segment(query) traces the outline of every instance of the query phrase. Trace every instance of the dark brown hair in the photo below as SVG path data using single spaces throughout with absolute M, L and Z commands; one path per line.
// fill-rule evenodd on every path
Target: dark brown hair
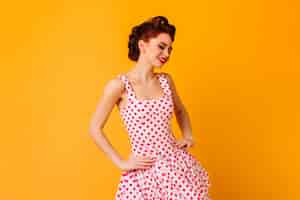
M 141 24 L 134 26 L 130 35 L 129 36 L 128 46 L 129 50 L 128 55 L 129 59 L 134 60 L 132 61 L 137 61 L 140 54 L 140 51 L 138 45 L 138 41 L 142 39 L 143 41 L 148 42 L 150 38 L 156 37 L 158 34 L 163 33 L 168 33 L 173 41 L 174 41 L 175 37 L 175 33 L 176 29 L 174 25 L 168 23 L 168 19 L 166 17 L 162 16 L 155 16 L 146 21 Z

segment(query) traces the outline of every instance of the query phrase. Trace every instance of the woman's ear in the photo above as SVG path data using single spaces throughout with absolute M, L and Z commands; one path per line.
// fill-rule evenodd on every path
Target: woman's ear
M 141 53 L 145 53 L 145 42 L 143 40 L 139 40 L 138 43 L 138 47 Z

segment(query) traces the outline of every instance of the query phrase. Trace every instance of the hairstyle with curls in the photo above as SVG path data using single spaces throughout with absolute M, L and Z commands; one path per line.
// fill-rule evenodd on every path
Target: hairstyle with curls
M 174 25 L 168 23 L 168 19 L 166 17 L 162 16 L 156 16 L 147 20 L 140 24 L 133 27 L 132 30 L 131 34 L 129 36 L 128 47 L 129 49 L 128 56 L 130 60 L 137 61 L 139 57 L 140 53 L 140 51 L 138 45 L 138 41 L 141 40 L 148 42 L 150 38 L 156 37 L 158 34 L 163 33 L 168 33 L 173 41 L 174 41 L 175 37 L 175 33 L 176 29 Z

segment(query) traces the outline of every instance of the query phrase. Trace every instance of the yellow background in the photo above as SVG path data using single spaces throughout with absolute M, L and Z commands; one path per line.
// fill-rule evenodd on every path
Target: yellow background
M 177 29 L 173 52 L 170 61 L 161 69 L 172 74 L 181 97 L 190 115 L 193 131 L 197 144 L 189 151 L 196 156 L 209 173 L 212 185 L 210 192 L 213 200 L 293 200 L 300 199 L 298 190 L 300 174 L 299 149 L 300 112 L 299 77 L 300 40 L 299 5 L 296 0 L 292 1 L 251 0 L 245 1 L 109 1 L 30 1 L 5 1 L 1 3 L 0 63 L 1 67 L 1 113 L 0 178 L 0 199 L 19 200 L 80 200 L 113 199 L 120 176 L 119 171 L 94 143 L 88 132 L 89 122 L 106 82 L 117 75 L 130 69 L 134 63 L 127 58 L 127 42 L 130 31 L 133 26 L 152 16 L 164 14 Z M 111 142 L 124 158 L 130 150 L 127 134 L 122 126 L 118 111 L 115 107 L 104 130 Z M 174 118 L 173 124 L 176 135 L 181 136 Z

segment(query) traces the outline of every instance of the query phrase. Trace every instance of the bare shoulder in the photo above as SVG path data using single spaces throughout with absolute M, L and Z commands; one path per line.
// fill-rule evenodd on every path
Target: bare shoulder
M 96 107 L 96 111 L 94 113 L 92 117 L 90 126 L 92 131 L 93 132 L 100 127 L 101 128 L 103 128 L 108 118 L 108 117 L 116 103 L 119 102 L 120 98 L 122 95 L 123 91 L 125 88 L 123 82 L 118 78 L 120 77 L 114 77 L 106 82 L 103 89 L 101 97 L 100 97 Z
M 107 95 L 118 95 L 122 94 L 122 91 L 123 93 L 125 86 L 124 88 L 124 83 L 117 77 L 115 77 L 107 81 L 105 85 L 104 86 L 104 94 Z

